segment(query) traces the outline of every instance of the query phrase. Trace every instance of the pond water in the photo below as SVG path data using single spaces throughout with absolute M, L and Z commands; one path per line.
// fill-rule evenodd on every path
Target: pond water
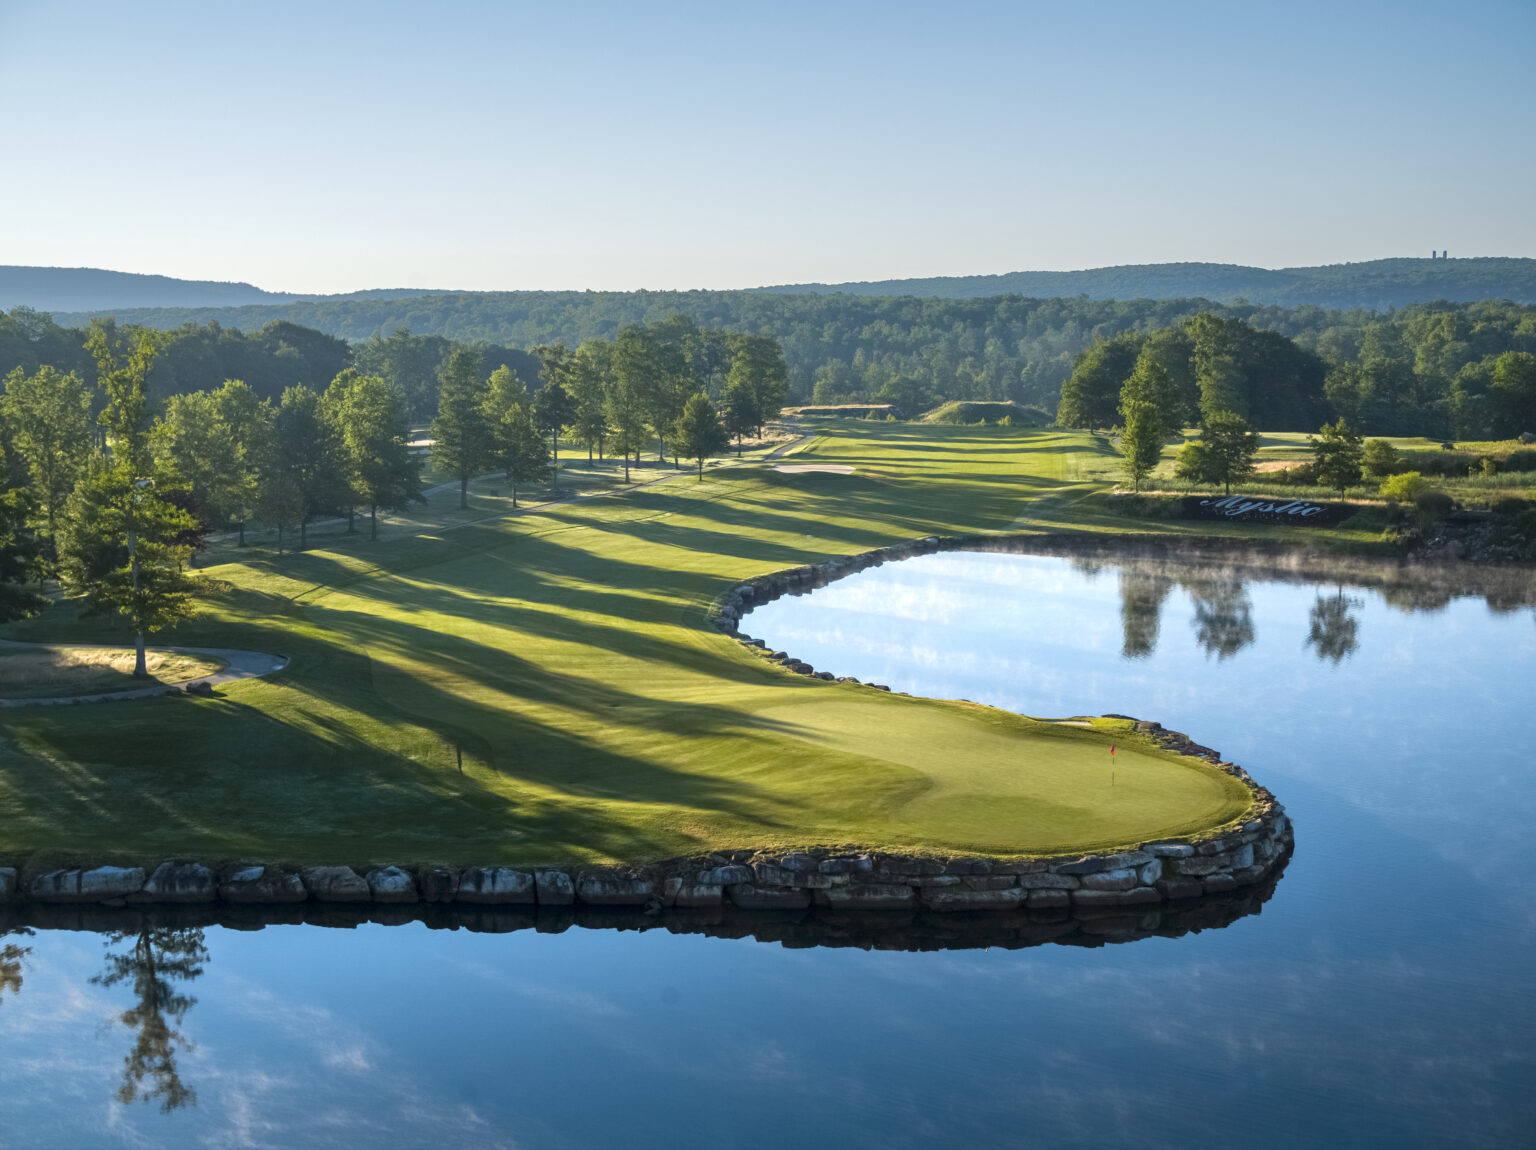
M 967 698 L 1045 716 L 1116 712 L 1158 719 L 1244 764 L 1284 802 L 1296 825 L 1296 852 L 1264 911 L 1215 930 L 1090 949 L 1071 946 L 906 953 L 776 945 L 654 930 L 478 933 L 407 926 L 198 928 L 112 934 L 47 929 L 0 939 L 0 1146 L 824 1146 L 1186 1146 L 1198 1138 L 1260 1147 L 1530 1145 L 1536 1126 L 1536 1002 L 1530 992 L 1536 923 L 1528 844 L 1536 810 L 1526 726 L 1536 694 L 1536 617 L 1528 607 L 1496 612 L 1482 598 L 1364 590 L 1143 561 L 1096 564 L 1044 556 L 956 552 L 887 565 L 754 611 L 743 628 L 819 667 L 916 693 Z

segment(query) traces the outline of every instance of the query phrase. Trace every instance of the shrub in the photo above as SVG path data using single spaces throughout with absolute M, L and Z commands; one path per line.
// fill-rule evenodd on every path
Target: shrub
M 1479 464 L 1480 456 L 1464 452 L 1408 452 L 1400 454 L 1398 472 L 1412 470 L 1426 476 L 1444 477 L 1453 476 L 1458 478 L 1466 476 L 1469 469 Z
M 1518 472 L 1529 471 L 1536 471 L 1536 451 L 1520 449 L 1510 452 L 1500 463 L 1501 470 Z
M 1498 464 L 1492 457 L 1484 456 L 1476 468 L 1470 470 L 1469 474 L 1476 475 L 1491 476 L 1496 475 L 1499 469 Z
M 1400 455 L 1396 448 L 1386 439 L 1371 439 L 1364 444 L 1364 465 L 1368 474 L 1379 479 L 1395 474 L 1401 467 Z
M 1445 518 L 1455 506 L 1451 497 L 1443 492 L 1434 490 L 1426 490 L 1418 495 L 1414 502 L 1420 524 L 1426 527 Z
M 1390 477 L 1380 485 L 1380 495 L 1391 502 L 1404 503 L 1416 502 L 1418 498 L 1429 490 L 1428 482 L 1419 471 L 1408 471 Z

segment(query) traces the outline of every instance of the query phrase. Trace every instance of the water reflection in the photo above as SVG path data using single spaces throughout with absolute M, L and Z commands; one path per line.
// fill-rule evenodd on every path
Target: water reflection
M 1355 613 L 1363 602 L 1358 598 L 1345 595 L 1341 586 L 1332 597 L 1319 595 L 1311 608 L 1309 630 L 1306 645 L 1314 649 L 1319 659 L 1338 664 L 1354 653 L 1358 646 L 1358 620 Z
M 23 968 L 22 961 L 30 952 L 30 948 L 16 943 L 6 942 L 0 949 L 0 1003 L 8 992 L 13 996 L 19 993 L 23 983 Z M 20 929 L 13 931 L 0 931 L 0 938 L 16 935 L 31 935 L 31 930 Z
M 157 928 L 146 923 L 134 931 L 113 931 L 106 937 L 107 953 L 104 971 L 90 981 L 105 988 L 130 983 L 136 1000 L 134 1006 L 118 1015 L 119 1021 L 135 1033 L 135 1041 L 124 1061 L 123 1081 L 115 1096 L 121 1103 L 158 1100 L 163 1113 L 196 1103 L 196 1091 L 182 1081 L 176 1065 L 177 1050 L 194 1048 L 179 1028 L 197 998 L 176 991 L 174 983 L 191 981 L 201 976 L 208 957 L 202 928 Z M 127 942 L 125 950 L 112 951 Z
M 1234 578 L 1195 579 L 1185 584 L 1195 610 L 1192 622 L 1197 640 L 1208 657 L 1215 656 L 1220 661 L 1229 658 L 1254 641 L 1256 634 L 1252 618 L 1252 605 L 1243 581 Z
M 1129 659 L 1139 659 L 1148 657 L 1155 652 L 1160 630 L 1161 610 L 1174 585 L 1174 581 L 1166 576 L 1129 569 L 1120 571 L 1119 582 L 1123 636 L 1122 657 Z

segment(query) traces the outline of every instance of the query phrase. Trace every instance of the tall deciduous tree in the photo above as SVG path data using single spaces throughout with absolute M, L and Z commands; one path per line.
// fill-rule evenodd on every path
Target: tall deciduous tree
M 32 524 L 32 491 L 25 464 L 11 447 L 8 422 L 0 419 L 0 624 L 35 613 L 46 605 L 46 601 L 28 586 L 39 569 L 41 545 Z
M 714 404 L 704 392 L 698 392 L 688 399 L 681 414 L 674 425 L 671 437 L 674 449 L 679 456 L 696 460 L 698 469 L 698 479 L 702 481 L 702 472 L 705 459 L 720 453 L 727 445 L 726 435 Z
M 517 497 L 519 488 L 532 483 L 546 481 L 551 473 L 549 448 L 526 403 L 514 401 L 494 413 L 491 419 L 494 462 L 502 469 L 512 493 L 513 507 L 518 507 Z
M 0 416 L 9 426 L 12 448 L 25 463 L 34 501 L 40 511 L 49 541 L 55 536 L 59 511 L 82 475 L 95 446 L 91 414 L 92 398 L 89 386 L 77 373 L 64 374 L 45 364 L 29 377 L 18 366 L 4 378 L 4 393 L 0 397 Z
M 558 469 L 558 448 L 559 436 L 572 419 L 575 412 L 574 401 L 561 380 L 555 378 L 546 382 L 533 398 L 532 410 L 536 425 L 550 437 L 550 450 L 554 467 Z
M 1108 340 L 1102 340 L 1076 358 L 1071 375 L 1063 385 L 1057 415 L 1057 422 L 1060 426 L 1092 429 L 1114 425 L 1119 412 L 1120 392 L 1135 366 L 1143 339 L 1139 334 L 1127 333 Z
M 741 442 L 744 436 L 763 423 L 755 391 L 746 380 L 738 378 L 727 382 L 723 398 L 722 421 L 727 434 L 736 439 L 738 457 L 741 453 Z
M 460 508 L 467 508 L 467 489 L 469 480 L 490 462 L 491 440 L 484 413 L 487 385 L 482 379 L 480 357 L 468 349 L 458 348 L 450 353 L 439 373 L 440 385 L 437 414 L 431 423 L 432 461 L 437 468 L 458 478 L 460 485 Z
M 1198 482 L 1222 485 L 1229 495 L 1231 483 L 1241 481 L 1252 473 L 1254 456 L 1258 447 L 1258 436 L 1250 430 L 1245 420 L 1231 412 L 1217 412 L 1208 416 L 1200 439 L 1187 444 L 1180 452 L 1176 466 L 1176 475 Z
M 369 507 L 371 540 L 377 538 L 377 517 L 379 510 L 398 511 L 413 502 L 424 502 L 421 491 L 420 462 L 407 445 L 409 430 L 401 401 L 383 378 L 347 369 L 337 376 L 325 393 L 325 413 L 338 443 L 342 469 L 349 489 Z
M 253 389 L 242 380 L 227 380 L 219 389 L 211 393 L 217 417 L 225 430 L 231 450 L 222 472 L 219 497 L 223 513 L 237 522 L 239 531 L 239 546 L 244 547 L 246 521 L 254 516 L 259 494 L 259 479 L 262 466 L 272 451 L 275 422 L 275 412 L 270 401 L 259 398 Z
M 1526 432 L 1536 432 L 1536 357 L 1527 352 L 1506 352 L 1497 357 L 1493 364 L 1491 389 L 1497 434 L 1516 436 Z
M 757 430 L 761 432 L 761 423 L 776 418 L 783 407 L 790 386 L 782 348 L 777 338 L 771 335 L 738 334 L 728 338 L 732 364 L 726 378 L 727 389 L 734 384 L 750 388 L 756 399 L 759 422 Z
M 612 377 L 606 405 L 615 445 L 626 458 L 625 479 L 629 477 L 629 455 L 633 453 L 637 462 L 644 443 L 652 394 L 661 387 L 662 367 L 655 342 L 641 327 L 630 325 L 619 330 L 612 356 Z
M 1308 439 L 1313 452 L 1318 479 L 1323 484 L 1336 489 L 1342 494 L 1348 487 L 1361 482 L 1364 458 L 1362 438 L 1341 418 L 1334 423 L 1322 425 L 1319 436 Z
M 601 460 L 610 430 L 605 400 L 611 383 L 613 345 L 605 340 L 588 339 L 576 349 L 571 375 L 570 389 L 574 405 L 572 425 L 577 437 L 588 449 L 590 463 L 595 447 L 597 456 Z
M 1158 464 L 1164 443 L 1179 430 L 1179 399 L 1173 380 L 1152 354 L 1139 355 L 1135 368 L 1121 390 L 1120 409 L 1122 428 L 1121 449 L 1124 470 L 1138 492 L 1145 479 Z
M 322 409 L 320 395 L 306 385 L 296 385 L 285 389 L 274 420 L 274 447 L 270 457 L 270 471 L 279 485 L 285 484 L 297 500 L 298 523 L 301 531 L 300 551 L 307 547 L 307 527 L 315 518 L 342 509 L 351 496 L 342 460 L 341 446 L 334 429 Z
M 183 570 L 192 550 L 183 540 L 197 528 L 193 518 L 168 497 L 172 478 L 158 467 L 152 452 L 146 378 L 167 337 L 145 328 L 128 331 L 124 350 L 104 327 L 96 326 L 86 344 L 97 363 L 99 384 L 108 401 L 99 420 L 108 432 L 111 460 L 97 462 L 69 499 L 58 541 L 60 572 L 65 583 L 85 596 L 88 612 L 120 615 L 134 632 L 136 649 L 135 676 L 146 677 L 145 637 L 191 614 L 192 587 Z

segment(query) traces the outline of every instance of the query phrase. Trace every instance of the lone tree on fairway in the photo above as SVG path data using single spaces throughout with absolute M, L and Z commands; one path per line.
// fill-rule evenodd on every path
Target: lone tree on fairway
M 440 388 L 437 414 L 430 426 L 433 464 L 441 470 L 457 476 L 460 483 L 460 508 L 467 508 L 467 488 L 469 480 L 490 461 L 491 440 L 483 409 L 488 388 L 480 376 L 481 366 L 480 357 L 469 349 L 458 348 L 451 353 L 439 371 Z
M 1179 400 L 1173 381 L 1166 370 L 1154 356 L 1144 353 L 1139 356 L 1134 370 L 1121 389 L 1120 410 L 1123 430 L 1120 449 L 1123 456 L 1123 467 L 1135 490 L 1139 490 L 1142 483 L 1160 461 L 1163 445 L 1178 429 L 1176 420 Z
M 1252 473 L 1254 456 L 1258 447 L 1258 436 L 1250 430 L 1245 420 L 1231 412 L 1219 412 L 1208 418 L 1200 439 L 1186 444 L 1180 451 L 1176 465 L 1176 475 L 1200 483 L 1221 484 L 1229 495 L 1232 482 L 1240 482 Z
M 1322 484 L 1337 489 L 1341 496 L 1348 487 L 1359 483 L 1362 478 L 1364 455 L 1361 436 L 1350 428 L 1341 416 L 1335 424 L 1323 424 L 1318 437 L 1309 438 L 1314 457 L 1318 479 Z
M 88 613 L 118 614 L 125 618 L 135 634 L 136 657 L 134 675 L 146 678 L 145 636 L 191 614 L 192 584 L 183 571 L 193 548 L 179 541 L 196 528 L 193 518 L 171 501 L 167 474 L 158 471 L 151 451 L 146 375 L 167 339 L 160 332 L 133 330 L 126 360 L 120 359 L 104 326 L 93 327 L 86 346 L 97 360 L 100 384 L 108 403 L 100 418 L 108 433 L 112 459 L 98 462 L 71 497 L 60 531 L 59 552 L 61 574 L 66 584 L 85 595 Z
M 402 404 L 382 376 L 362 374 L 350 367 L 337 376 L 324 395 L 325 416 L 336 434 L 342 468 L 349 489 L 370 507 L 370 541 L 377 538 L 377 511 L 398 511 L 411 502 L 425 502 L 421 492 L 420 463 L 407 446 L 408 429 Z
M 676 455 L 696 460 L 698 468 L 698 480 L 702 480 L 704 459 L 717 454 L 727 446 L 727 438 L 714 405 L 705 393 L 699 391 L 687 400 L 682 413 L 674 424 L 671 437 Z

